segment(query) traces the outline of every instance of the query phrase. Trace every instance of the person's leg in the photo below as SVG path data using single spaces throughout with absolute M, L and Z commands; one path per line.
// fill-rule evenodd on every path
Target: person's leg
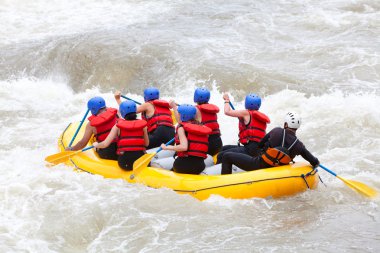
M 256 142 L 251 142 L 245 146 L 246 152 L 248 154 L 253 157 L 255 157 L 259 155 L 260 155 L 260 151 L 261 151 L 258 147 L 258 143 Z
M 225 145 L 227 146 L 223 146 L 222 151 L 218 154 L 217 159 L 216 165 L 222 162 L 223 158 L 223 156 L 227 153 L 231 152 L 238 153 L 247 154 L 247 151 L 245 147 L 244 146 L 232 145 Z
M 249 155 L 240 153 L 228 152 L 223 156 L 222 165 L 222 174 L 231 174 L 232 172 L 232 165 L 235 165 L 240 168 L 244 170 L 249 171 L 260 169 L 261 167 L 260 157 L 253 157 Z

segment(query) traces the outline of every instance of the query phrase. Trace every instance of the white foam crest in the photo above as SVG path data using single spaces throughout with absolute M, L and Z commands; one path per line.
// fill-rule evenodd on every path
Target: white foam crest
M 9 135 L 1 135 L 2 144 L 0 152 L 0 213 L 0 231 L 5 231 L 2 249 L 61 252 L 64 248 L 73 251 L 103 252 L 112 249 L 116 251 L 161 251 L 178 247 L 191 247 L 195 249 L 210 249 L 216 246 L 210 242 L 215 238 L 221 238 L 223 248 L 233 249 L 254 234 L 264 249 L 270 248 L 262 234 L 275 235 L 284 231 L 295 233 L 300 230 L 311 235 L 313 230 L 326 223 L 330 216 L 329 208 L 335 208 L 354 203 L 359 207 L 355 212 L 356 217 L 376 217 L 379 200 L 366 201 L 334 177 L 323 176 L 329 187 L 307 192 L 295 197 L 277 200 L 269 199 L 230 200 L 215 196 L 202 203 L 190 196 L 180 195 L 168 189 L 151 189 L 141 185 L 132 185 L 122 180 L 112 180 L 84 173 L 76 173 L 64 165 L 46 169 L 43 158 L 55 152 L 57 138 L 68 122 L 80 120 L 85 112 L 87 100 L 96 95 L 103 96 L 110 106 L 116 106 L 112 92 L 102 93 L 96 88 L 75 95 L 66 85 L 47 80 L 35 80 L 23 79 L 1 85 L 1 114 L 11 118 L 0 123 Z M 272 123 L 267 129 L 282 125 L 284 114 L 290 110 L 299 112 L 304 120 L 298 134 L 309 150 L 328 166 L 340 174 L 380 188 L 376 155 L 379 151 L 377 132 L 380 122 L 376 109 L 380 107 L 378 96 L 373 94 L 344 95 L 338 92 L 308 97 L 303 93 L 292 90 L 286 90 L 263 98 L 261 111 L 270 116 Z M 224 143 L 234 143 L 237 135 L 237 120 L 219 113 Z M 175 96 L 178 103 L 192 103 L 194 86 L 190 85 Z M 222 95 L 214 86 L 210 102 L 223 106 Z M 26 106 L 31 112 L 27 126 L 13 123 L 23 120 Z M 243 109 L 243 102 L 232 99 L 236 109 Z M 137 101 L 142 101 L 141 95 L 124 93 Z M 14 99 L 20 104 L 16 109 L 7 109 Z M 369 154 L 365 161 L 354 154 L 364 154 L 364 150 Z M 42 102 L 33 103 L 35 97 L 42 97 L 46 106 L 42 106 Z M 220 228 L 211 231 L 203 226 L 205 222 L 210 226 Z M 17 97 L 10 89 L 23 94 L 24 100 Z M 55 118 L 42 125 L 39 117 L 44 119 Z M 374 150 L 365 150 L 367 144 Z M 370 234 L 377 230 L 370 228 Z
M 31 1 L 19 0 L 17 1 L 6 1 L 2 5 L 0 21 L 3 25 L 0 28 L 0 42 L 8 44 L 24 40 L 42 39 L 51 36 L 60 35 L 66 35 L 97 30 L 101 30 L 114 29 L 118 27 L 125 27 L 131 24 L 138 23 L 143 23 L 148 21 L 160 13 L 165 13 L 169 8 L 167 4 L 158 2 L 154 2 L 98 1 L 90 1 L 86 0 L 76 1 L 47 1 L 41 0 Z

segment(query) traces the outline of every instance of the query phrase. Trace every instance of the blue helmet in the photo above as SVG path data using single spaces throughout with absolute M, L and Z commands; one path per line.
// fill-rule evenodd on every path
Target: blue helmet
M 145 102 L 157 99 L 159 98 L 159 90 L 157 88 L 153 87 L 149 88 L 146 88 L 144 91 L 144 98 Z
M 197 103 L 207 103 L 209 101 L 210 97 L 210 91 L 206 88 L 197 88 L 194 93 L 194 102 Z
M 125 118 L 126 115 L 130 113 L 136 113 L 137 108 L 136 107 L 136 103 L 132 101 L 128 100 L 127 100 L 125 101 L 124 101 L 120 104 L 119 109 L 120 113 L 123 118 Z
M 186 122 L 191 120 L 195 118 L 196 113 L 196 109 L 195 106 L 187 104 L 183 104 L 178 107 L 178 113 L 180 114 L 180 118 L 182 122 Z
M 105 100 L 101 97 L 94 97 L 90 99 L 87 104 L 88 109 L 91 111 L 92 115 L 97 115 L 100 109 L 104 108 L 106 107 Z
M 257 95 L 253 93 L 252 93 L 248 95 L 247 95 L 245 99 L 245 108 L 249 110 L 259 110 L 259 109 L 261 105 L 261 98 Z

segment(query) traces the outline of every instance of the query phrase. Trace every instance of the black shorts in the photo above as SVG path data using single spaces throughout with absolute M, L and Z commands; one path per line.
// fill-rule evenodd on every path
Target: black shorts
M 221 151 L 223 145 L 222 140 L 220 136 L 220 134 L 215 134 L 213 135 L 209 135 L 208 141 L 209 141 L 208 151 L 207 153 L 212 156 L 213 156 Z
M 119 167 L 125 170 L 127 170 L 129 171 L 133 169 L 133 163 L 138 159 L 146 153 L 143 151 L 124 151 L 124 153 L 119 155 L 118 162 Z
M 157 147 L 159 147 L 162 143 L 166 143 L 172 139 L 173 139 L 175 135 L 175 131 L 173 127 L 165 126 L 158 126 L 156 129 L 148 134 L 149 136 L 149 145 L 147 148 L 147 149 L 151 149 Z
M 190 174 L 200 174 L 205 168 L 204 158 L 200 157 L 190 156 L 186 157 L 177 157 L 174 162 L 173 167 L 173 171 L 177 173 Z
M 117 149 L 117 144 L 116 142 L 113 142 L 106 148 L 101 149 L 97 149 L 96 151 L 100 157 L 100 158 L 104 159 L 113 160 L 118 160 Z

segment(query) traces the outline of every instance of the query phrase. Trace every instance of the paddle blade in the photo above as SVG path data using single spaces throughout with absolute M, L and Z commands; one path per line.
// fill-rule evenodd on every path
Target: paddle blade
M 69 158 L 75 155 L 80 152 L 82 151 L 80 150 L 78 151 L 65 151 L 48 156 L 45 159 L 46 162 L 56 165 L 60 163 L 66 162 Z
M 218 153 L 213 156 L 213 160 L 214 164 L 217 164 L 217 160 L 218 156 L 219 153 Z
M 133 174 L 131 174 L 130 179 L 134 179 L 144 168 L 146 168 L 152 159 L 156 154 L 156 152 L 152 153 L 146 154 L 142 156 L 134 162 L 133 167 Z
M 177 123 L 177 121 L 175 117 L 175 113 L 172 109 L 171 111 L 171 116 L 173 121 L 173 125 L 176 125 Z
M 352 180 L 345 179 L 339 176 L 336 177 L 340 179 L 346 184 L 346 185 L 365 196 L 373 198 L 374 197 L 378 194 L 376 190 L 370 187 L 363 183 Z

